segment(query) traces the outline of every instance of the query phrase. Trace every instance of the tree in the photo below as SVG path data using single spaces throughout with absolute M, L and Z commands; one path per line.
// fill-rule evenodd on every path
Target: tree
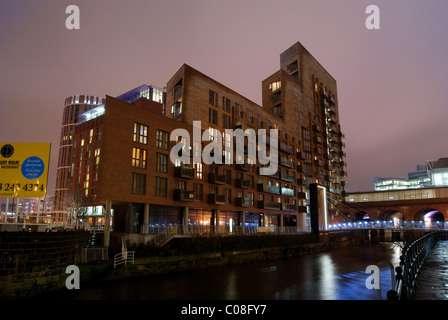
M 73 189 L 69 196 L 68 196 L 66 201 L 67 205 L 66 207 L 67 207 L 70 216 L 76 218 L 76 221 L 85 217 L 87 213 L 87 198 L 83 189 L 78 183 Z

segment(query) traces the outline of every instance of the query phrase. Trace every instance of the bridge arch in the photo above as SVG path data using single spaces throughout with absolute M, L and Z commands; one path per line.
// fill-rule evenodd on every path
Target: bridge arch
M 440 223 L 445 222 L 445 218 L 444 214 L 440 211 L 434 208 L 423 208 L 416 212 L 414 216 L 414 221 L 423 221 L 427 226 L 436 225 Z
M 388 210 L 386 210 L 380 213 L 378 217 L 378 220 L 383 221 L 391 221 L 397 226 L 402 224 L 405 220 L 405 215 L 399 211 L 398 210 L 390 209 Z
M 357 221 L 367 221 L 371 219 L 369 215 L 364 211 L 357 211 L 354 216 L 356 222 Z

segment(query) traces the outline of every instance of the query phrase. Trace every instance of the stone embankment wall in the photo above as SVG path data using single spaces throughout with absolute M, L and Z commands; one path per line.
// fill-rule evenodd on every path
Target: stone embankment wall
M 90 232 L 78 231 L 70 232 L 0 232 L 0 299 L 11 299 L 19 297 L 30 296 L 53 289 L 65 287 L 65 281 L 68 275 L 65 272 L 67 266 L 80 263 L 82 249 L 88 244 L 90 236 Z

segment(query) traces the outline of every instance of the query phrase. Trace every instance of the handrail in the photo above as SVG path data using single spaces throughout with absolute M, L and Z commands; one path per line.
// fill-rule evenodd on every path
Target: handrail
M 432 233 L 429 233 L 412 242 L 405 246 L 400 257 L 400 262 L 399 266 L 395 268 L 396 274 L 396 282 L 393 290 L 388 291 L 387 296 L 388 300 L 408 300 L 412 299 L 415 293 L 417 277 L 426 258 L 438 239 L 436 231 Z
M 129 263 L 135 264 L 134 263 L 134 251 L 124 251 L 124 252 L 116 254 L 114 257 L 114 268 L 117 268 L 115 267 L 122 264 L 126 265 Z

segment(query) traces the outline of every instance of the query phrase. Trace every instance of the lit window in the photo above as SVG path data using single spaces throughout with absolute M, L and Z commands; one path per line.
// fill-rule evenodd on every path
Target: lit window
M 161 130 L 157 130 L 156 143 L 156 147 L 166 150 L 168 150 L 168 146 L 169 136 L 168 132 L 163 131 Z
M 147 161 L 147 150 L 134 147 L 132 153 L 132 166 L 134 167 L 146 169 Z
M 148 128 L 148 126 L 142 124 L 136 123 L 134 123 L 134 137 L 133 141 L 136 142 L 144 144 L 147 144 Z
M 270 84 L 269 85 L 269 89 L 273 91 L 271 92 L 273 92 L 281 88 L 281 81 L 275 81 Z

